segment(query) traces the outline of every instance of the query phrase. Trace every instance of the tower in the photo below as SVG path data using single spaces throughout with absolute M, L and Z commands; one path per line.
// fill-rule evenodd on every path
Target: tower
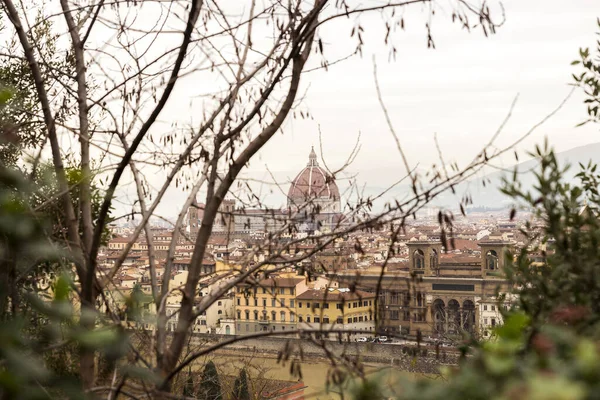
M 409 271 L 426 276 L 435 276 L 439 275 L 439 258 L 441 253 L 442 247 L 441 243 L 431 241 L 422 240 L 418 241 L 411 241 L 406 243 L 409 249 Z
M 498 275 L 499 277 L 505 266 L 507 255 L 510 243 L 502 240 L 483 240 L 478 243 L 481 249 L 481 265 L 482 277 Z
M 198 204 L 195 199 L 194 200 L 188 209 L 188 224 L 190 233 L 190 237 L 194 238 L 197 237 L 198 231 L 201 224 L 201 221 L 203 217 L 204 208 L 204 204 Z

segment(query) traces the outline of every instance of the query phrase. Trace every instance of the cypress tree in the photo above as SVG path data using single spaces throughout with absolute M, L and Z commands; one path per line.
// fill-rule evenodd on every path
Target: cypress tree
M 188 397 L 195 397 L 195 390 L 194 383 L 191 371 L 191 368 L 188 372 L 188 376 L 185 384 L 183 390 L 183 396 Z
M 221 386 L 220 386 L 218 374 L 215 364 L 210 360 L 205 366 L 202 376 L 202 379 L 197 397 L 201 400 L 222 400 Z
M 248 388 L 247 375 L 245 368 L 243 368 L 240 372 L 239 378 L 236 378 L 234 388 L 234 396 L 236 400 L 250 400 L 250 396 Z

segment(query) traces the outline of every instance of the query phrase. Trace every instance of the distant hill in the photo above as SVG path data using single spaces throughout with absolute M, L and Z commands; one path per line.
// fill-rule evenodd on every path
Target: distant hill
M 501 171 L 494 172 L 473 179 L 456 186 L 456 196 L 448 191 L 434 200 L 431 205 L 450 208 L 457 207 L 461 199 L 466 193 L 470 194 L 476 207 L 482 207 L 495 208 L 504 206 L 508 207 L 512 203 L 510 199 L 499 191 L 503 177 L 512 178 L 512 172 L 515 166 L 511 166 Z M 571 167 L 564 178 L 570 181 L 575 181 L 575 176 L 579 171 L 579 163 L 587 164 L 590 160 L 594 163 L 600 163 L 600 142 L 578 147 L 563 152 L 555 153 L 561 167 L 570 163 Z M 520 180 L 525 187 L 532 186 L 535 181 L 533 171 L 537 169 L 540 160 L 532 159 L 516 165 Z M 406 183 L 389 191 L 386 200 L 393 198 L 402 198 L 411 194 L 410 188 Z M 384 190 L 384 186 L 367 184 L 364 190 L 365 195 L 375 195 Z M 381 200 L 376 204 L 377 208 L 382 207 L 385 201 Z M 485 186 L 481 183 L 485 180 L 489 182 Z
M 451 193 L 447 193 L 437 199 L 436 204 L 447 207 L 456 206 L 461 197 L 468 191 L 471 195 L 473 200 L 474 206 L 485 207 L 509 206 L 513 201 L 499 191 L 501 185 L 503 176 L 512 180 L 512 172 L 515 166 L 502 170 L 484 175 L 485 180 L 489 182 L 484 187 L 482 183 L 484 179 L 480 178 L 469 181 L 462 184 L 457 187 L 457 195 L 453 196 Z M 571 167 L 565 175 L 565 181 L 576 181 L 575 175 L 580 171 L 579 162 L 586 165 L 590 160 L 594 163 L 600 163 L 600 142 L 578 147 L 563 152 L 555 153 L 560 166 L 570 165 Z M 538 169 L 539 163 L 539 159 L 533 159 L 517 164 L 518 178 L 525 188 L 533 186 L 536 181 L 534 174 Z

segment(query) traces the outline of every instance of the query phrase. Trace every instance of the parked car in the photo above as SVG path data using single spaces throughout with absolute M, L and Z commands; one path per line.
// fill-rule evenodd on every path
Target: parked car
M 372 342 L 375 343 L 383 343 L 390 342 L 390 340 L 386 337 L 388 336 L 378 336 L 374 338 L 373 338 Z
M 355 340 L 358 342 L 368 342 L 368 339 L 365 337 L 360 337 Z

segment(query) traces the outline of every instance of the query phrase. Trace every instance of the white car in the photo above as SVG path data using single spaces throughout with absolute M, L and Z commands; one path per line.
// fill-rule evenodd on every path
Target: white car
M 379 342 L 383 343 L 388 342 L 388 340 L 387 336 L 381 336 L 377 339 L 379 339 Z
M 368 339 L 365 337 L 360 337 L 355 340 L 358 342 L 368 342 Z

